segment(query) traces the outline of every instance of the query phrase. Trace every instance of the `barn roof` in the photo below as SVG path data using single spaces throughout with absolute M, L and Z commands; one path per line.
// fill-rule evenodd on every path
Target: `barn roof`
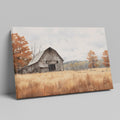
M 28 66 L 33 64 L 37 62 L 38 62 L 38 61 L 41 57 L 43 55 L 44 51 L 40 51 L 42 52 L 36 54 L 34 58 L 29 62 Z
M 29 66 L 39 61 L 42 56 L 46 50 L 47 51 L 49 49 L 51 49 L 55 51 L 59 57 L 63 60 L 61 56 L 57 53 L 57 51 L 50 47 L 45 50 L 40 52 L 41 53 L 36 54 L 36 56 L 29 62 L 28 66 Z

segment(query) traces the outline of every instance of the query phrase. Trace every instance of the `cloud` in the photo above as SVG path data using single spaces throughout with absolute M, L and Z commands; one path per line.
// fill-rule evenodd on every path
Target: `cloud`
M 63 57 L 64 61 L 77 60 L 86 60 L 89 50 L 91 50 L 95 51 L 98 58 L 101 58 L 102 52 L 107 49 L 106 42 L 105 33 L 104 28 L 66 28 L 39 28 L 21 27 L 14 27 L 12 31 L 13 33 L 17 33 L 21 36 L 25 36 L 26 39 L 29 43 L 31 48 L 34 44 L 37 51 L 38 49 L 44 50 L 49 47 L 51 47 L 57 50 L 59 54 Z

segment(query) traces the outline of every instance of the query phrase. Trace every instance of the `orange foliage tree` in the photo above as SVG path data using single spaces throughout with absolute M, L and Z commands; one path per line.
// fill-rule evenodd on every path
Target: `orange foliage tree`
M 105 50 L 103 53 L 102 59 L 103 57 L 103 63 L 105 67 L 110 67 L 109 59 L 108 50 Z
M 25 39 L 24 36 L 20 37 L 17 33 L 13 33 L 11 37 L 12 37 L 12 41 L 13 53 L 14 65 L 15 73 L 19 71 L 18 70 L 22 68 L 27 65 L 28 65 L 28 64 L 32 58 L 32 51 L 31 53 L 30 49 L 28 45 L 28 43 Z
M 87 60 L 88 58 L 89 62 L 88 68 L 89 66 L 89 68 L 93 68 L 97 67 L 97 62 L 98 60 L 96 55 L 94 51 L 90 50 L 88 54 Z

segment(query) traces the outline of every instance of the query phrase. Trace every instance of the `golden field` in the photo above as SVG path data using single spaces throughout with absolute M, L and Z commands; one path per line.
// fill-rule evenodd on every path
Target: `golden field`
M 72 93 L 85 92 L 91 91 L 95 91 L 111 89 L 113 88 L 112 81 L 111 73 L 110 68 L 94 68 L 96 69 L 91 69 L 80 71 L 64 71 L 54 72 L 42 73 L 24 74 L 17 74 L 15 75 L 16 89 L 16 95 L 17 99 L 32 97 L 44 96 L 55 95 Z

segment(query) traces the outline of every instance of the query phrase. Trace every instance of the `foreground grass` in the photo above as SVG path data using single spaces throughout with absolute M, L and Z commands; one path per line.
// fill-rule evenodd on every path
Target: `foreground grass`
M 66 71 L 54 72 L 44 73 L 26 74 L 17 74 L 15 75 L 16 89 L 17 96 L 16 96 L 18 99 L 32 97 L 45 96 L 62 94 L 75 93 L 82 92 L 95 91 L 111 89 L 113 88 L 112 82 L 111 73 L 109 68 L 98 68 L 94 69 L 79 71 Z

